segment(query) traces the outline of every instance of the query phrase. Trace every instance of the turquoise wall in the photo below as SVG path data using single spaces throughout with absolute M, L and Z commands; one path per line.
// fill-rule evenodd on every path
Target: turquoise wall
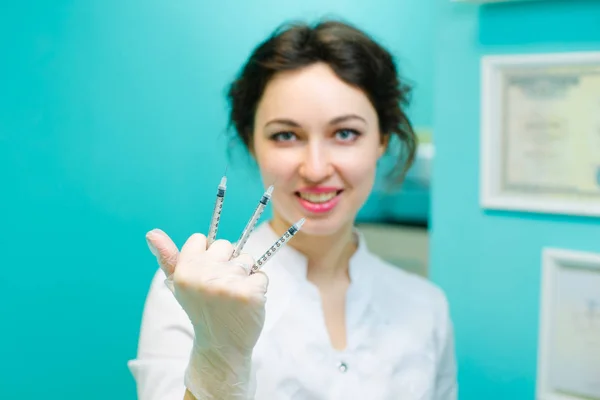
M 457 333 L 457 351 L 460 370 L 460 400 L 518 400 L 533 399 L 535 389 L 540 286 L 540 255 L 543 245 L 588 251 L 600 251 L 600 220 L 571 217 L 504 212 L 484 212 L 479 205 L 479 64 L 481 56 L 493 53 L 514 53 L 583 50 L 600 50 L 600 2 L 579 0 L 525 2 L 487 5 L 459 4 L 444 0 L 436 0 L 436 20 L 434 100 L 434 131 L 436 147 L 436 157 L 433 168 L 431 267 L 432 279 L 442 285 L 448 293 Z
M 402 72 L 417 83 L 411 115 L 417 127 L 434 126 L 436 149 L 433 182 L 431 275 L 448 293 L 457 330 L 457 351 L 460 369 L 461 399 L 533 399 L 536 360 L 541 247 L 547 245 L 600 252 L 600 222 L 594 219 L 481 211 L 478 200 L 479 124 L 479 56 L 491 53 L 600 49 L 600 4 L 596 1 L 548 1 L 480 6 L 446 1 L 330 1 L 320 7 L 316 0 L 288 3 L 272 0 L 245 2 L 141 1 L 47 2 L 37 1 L 4 5 L 0 14 L 0 180 L 3 184 L 0 200 L 0 244 L 2 273 L 0 349 L 0 398 L 43 398 L 78 399 L 135 398 L 134 385 L 125 363 L 134 356 L 144 295 L 156 267 L 142 236 L 156 225 L 168 231 L 180 245 L 190 233 L 207 229 L 216 185 L 227 163 L 226 153 L 224 88 L 254 45 L 282 21 L 291 18 L 313 18 L 332 12 L 360 25 L 390 47 L 400 61 Z M 246 193 L 261 193 L 257 174 L 243 156 L 230 165 L 230 184 L 221 231 L 223 236 L 234 240 L 255 205 Z
M 157 267 L 143 240 L 146 230 L 161 226 L 180 244 L 193 232 L 207 230 L 217 184 L 226 166 L 226 111 L 223 91 L 253 46 L 281 22 L 290 18 L 314 18 L 331 12 L 363 27 L 392 49 L 401 64 L 403 72 L 417 83 L 411 115 L 417 126 L 431 126 L 433 106 L 433 27 L 431 1 L 376 0 L 371 2 L 354 0 L 286 2 L 279 0 L 227 1 L 51 1 L 5 2 L 0 11 L 0 181 L 2 185 L 0 201 L 0 240 L 2 272 L 0 350 L 0 399 L 134 399 L 134 384 L 125 363 L 135 355 L 142 307 L 150 280 Z M 220 233 L 233 241 L 245 224 L 261 192 L 260 181 L 246 158 L 240 158 L 229 168 L 230 184 Z

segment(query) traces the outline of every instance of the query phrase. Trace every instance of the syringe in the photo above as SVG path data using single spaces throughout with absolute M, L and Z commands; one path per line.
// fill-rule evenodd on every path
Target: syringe
M 217 232 L 223 205 L 226 189 L 226 185 L 227 179 L 225 174 L 222 178 L 218 187 L 215 204 L 211 221 L 208 235 L 207 240 L 207 246 L 210 246 L 216 239 Z
M 251 218 L 244 229 L 236 245 L 233 253 L 232 258 L 238 257 L 241 252 L 251 233 L 255 227 L 257 223 L 268 203 L 271 197 L 272 193 L 274 189 L 274 185 L 271 185 L 262 196 Z
M 254 263 L 250 270 L 250 275 L 256 272 L 270 259 L 282 248 L 284 244 L 290 240 L 294 235 L 298 233 L 305 221 L 305 218 L 303 218 L 297 222 L 290 227 L 268 250 Z

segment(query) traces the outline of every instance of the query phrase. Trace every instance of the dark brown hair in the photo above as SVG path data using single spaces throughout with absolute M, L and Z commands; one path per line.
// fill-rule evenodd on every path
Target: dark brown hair
M 408 106 L 411 87 L 399 79 L 397 69 L 392 55 L 365 33 L 350 24 L 333 20 L 325 20 L 313 26 L 303 23 L 292 23 L 283 25 L 274 31 L 271 36 L 257 46 L 230 87 L 227 95 L 230 106 L 230 123 L 247 149 L 251 149 L 255 114 L 258 104 L 269 81 L 277 72 L 298 69 L 319 62 L 327 63 L 340 79 L 349 84 L 362 90 L 370 100 L 378 115 L 380 131 L 383 139 L 395 135 L 400 140 L 401 146 L 399 158 L 390 175 L 399 183 L 413 162 L 417 145 L 417 138 L 403 107 Z

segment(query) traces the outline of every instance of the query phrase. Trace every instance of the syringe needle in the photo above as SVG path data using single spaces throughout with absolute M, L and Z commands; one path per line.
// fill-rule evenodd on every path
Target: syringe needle
M 274 189 L 274 185 L 271 185 L 262 196 L 251 218 L 244 229 L 235 247 L 231 258 L 237 257 L 242 251 L 244 246 L 262 214 L 268 203 L 271 197 L 272 193 Z
M 223 205 L 226 189 L 227 178 L 226 176 L 227 166 L 225 172 L 225 173 L 220 182 L 217 192 L 215 204 L 212 216 L 208 235 L 207 240 L 207 247 L 211 245 L 216 239 L 217 232 Z
M 294 224 L 272 245 L 255 263 L 250 270 L 250 274 L 256 273 L 266 262 L 270 259 L 290 240 L 298 233 L 302 226 L 305 222 L 305 218 L 303 218 Z

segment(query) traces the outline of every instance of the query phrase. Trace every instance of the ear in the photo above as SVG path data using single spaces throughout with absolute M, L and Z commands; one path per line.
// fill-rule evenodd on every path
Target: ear
M 246 151 L 247 149 L 249 155 L 255 160 L 256 160 L 255 146 L 255 139 L 254 132 L 250 131 L 247 134 L 247 142 L 245 143 Z
M 385 153 L 388 148 L 391 135 L 389 134 L 382 134 L 380 144 L 378 150 L 378 158 L 381 158 Z
M 256 155 L 253 140 L 252 138 L 247 145 L 247 150 L 250 156 L 256 161 Z

